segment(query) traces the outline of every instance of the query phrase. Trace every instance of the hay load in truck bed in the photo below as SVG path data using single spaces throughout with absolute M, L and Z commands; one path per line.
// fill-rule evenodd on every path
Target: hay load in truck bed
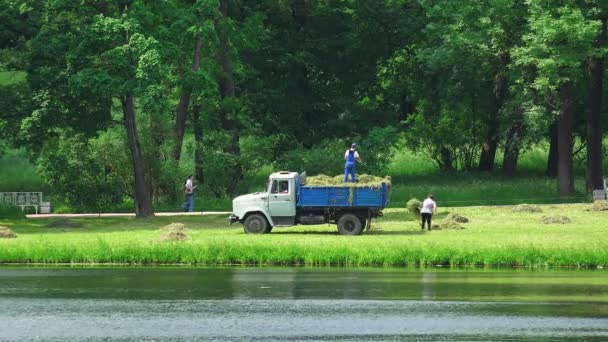
M 314 176 L 307 176 L 303 177 L 302 182 L 302 186 L 333 186 L 356 187 L 381 187 L 382 183 L 387 184 L 385 185 L 390 186 L 391 181 L 390 177 L 382 177 L 374 176 L 366 174 L 359 175 L 356 183 L 349 182 L 345 184 L 343 175 L 331 176 L 321 174 Z
M 303 175 L 301 179 L 301 188 L 299 193 L 298 202 L 299 206 L 317 207 L 330 205 L 340 207 L 373 207 L 382 208 L 388 205 L 388 193 L 390 190 L 390 177 L 384 178 L 365 174 L 360 175 L 357 183 L 349 182 L 345 183 L 343 174 L 333 177 L 321 174 L 316 176 L 309 176 Z

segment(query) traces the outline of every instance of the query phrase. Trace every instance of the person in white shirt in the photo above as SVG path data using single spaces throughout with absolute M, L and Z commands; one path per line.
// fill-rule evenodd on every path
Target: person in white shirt
M 345 151 L 344 158 L 345 160 L 344 183 L 347 183 L 349 174 L 351 175 L 351 180 L 354 184 L 357 181 L 356 176 L 356 162 L 362 162 L 357 151 L 356 152 L 357 144 L 353 142 L 350 149 Z
M 193 176 L 189 175 L 184 184 L 185 201 L 182 207 L 186 212 L 192 212 L 194 208 L 193 192 L 195 187 L 193 184 Z
M 423 200 L 421 211 L 421 229 L 424 230 L 425 221 L 427 223 L 427 227 L 430 232 L 431 229 L 431 223 L 432 217 L 436 212 L 437 207 L 436 203 L 433 199 L 433 196 L 429 193 L 424 201 Z

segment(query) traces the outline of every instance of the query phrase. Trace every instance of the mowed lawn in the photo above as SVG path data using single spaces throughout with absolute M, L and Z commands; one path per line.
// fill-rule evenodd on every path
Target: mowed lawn
M 596 267 L 608 266 L 608 211 L 599 212 L 585 211 L 591 204 L 541 205 L 543 213 L 515 213 L 512 206 L 441 208 L 434 221 L 439 222 L 449 213 L 458 213 L 471 221 L 460 225 L 465 229 L 450 229 L 421 232 L 418 221 L 403 209 L 386 209 L 384 217 L 374 221 L 371 231 L 361 236 L 339 236 L 335 225 L 303 226 L 287 228 L 275 228 L 272 233 L 263 235 L 246 235 L 240 225 L 227 226 L 226 216 L 182 216 L 145 219 L 124 218 L 74 219 L 48 227 L 56 219 L 0 220 L 0 225 L 11 228 L 19 237 L 12 239 L 0 239 L 0 263 L 105 263 L 148 264 L 217 264 L 343 266 L 418 266 L 441 265 L 514 266 L 553 266 Z M 190 238 L 186 241 L 160 242 L 160 228 L 171 223 L 182 223 L 187 227 Z M 542 216 L 567 215 L 573 222 L 566 224 L 545 224 L 541 222 Z M 83 224 L 81 227 L 69 227 L 71 223 Z

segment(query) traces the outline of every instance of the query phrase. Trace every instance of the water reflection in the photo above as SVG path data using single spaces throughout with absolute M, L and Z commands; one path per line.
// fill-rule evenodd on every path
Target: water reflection
M 78 268 L 53 267 L 2 267 L 0 274 L 0 340 L 159 340 L 225 340 L 392 340 L 396 339 L 447 340 L 527 339 L 532 340 L 600 340 L 608 338 L 608 273 L 596 271 L 445 270 L 264 268 L 127 267 L 119 268 L 94 267 Z

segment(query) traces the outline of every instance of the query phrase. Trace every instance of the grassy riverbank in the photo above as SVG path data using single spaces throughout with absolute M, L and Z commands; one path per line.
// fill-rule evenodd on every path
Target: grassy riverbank
M 56 228 L 47 226 L 55 220 L 0 220 L 0 225 L 7 226 L 19 236 L 14 239 L 0 239 L 0 263 L 115 263 L 138 264 L 204 264 L 293 265 L 298 264 L 328 266 L 476 265 L 481 266 L 562 266 L 585 267 L 608 266 L 608 212 L 592 212 L 584 211 L 588 204 L 569 205 L 543 206 L 543 213 L 513 213 L 511 207 L 487 207 L 443 208 L 438 215 L 437 221 L 449 213 L 458 213 L 469 218 L 472 222 L 463 224 L 463 230 L 439 230 L 422 233 L 415 219 L 401 209 L 388 209 L 384 218 L 375 223 L 372 231 L 365 235 L 352 237 L 336 235 L 335 226 L 306 226 L 294 228 L 276 228 L 270 235 L 246 235 L 240 226 L 227 227 L 225 217 L 160 217 L 144 220 L 124 218 L 74 219 L 67 223 L 55 223 Z M 190 239 L 182 242 L 159 242 L 160 228 L 172 222 L 181 222 L 189 229 Z M 551 215 L 566 215 L 573 221 L 568 224 L 542 224 L 541 217 Z M 74 223 L 81 223 L 82 227 L 68 227 Z

